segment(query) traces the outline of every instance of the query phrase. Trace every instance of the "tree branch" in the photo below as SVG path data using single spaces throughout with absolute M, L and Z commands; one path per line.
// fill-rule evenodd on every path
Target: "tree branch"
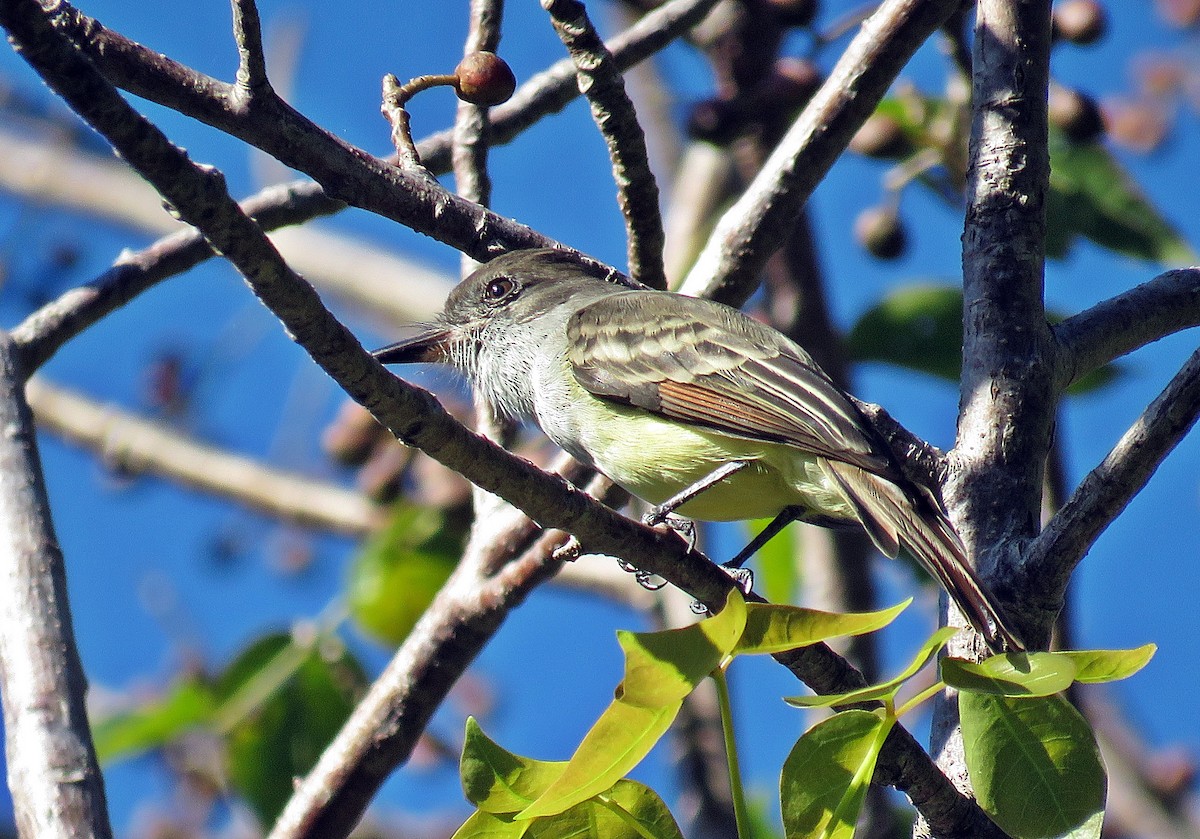
M 922 43 L 960 6 L 962 0 L 885 0 L 871 17 L 867 19 L 826 80 L 785 135 L 739 200 L 725 212 L 680 290 L 696 296 L 708 296 L 738 306 L 753 292 L 759 272 L 791 231 L 801 207 L 847 145 L 857 129 L 873 111 L 905 63 Z
M 984 579 L 997 588 L 1013 581 L 1007 562 L 1039 529 L 1043 465 L 1049 445 L 1057 397 L 1055 387 L 1056 347 L 1045 320 L 1043 281 L 1046 194 L 1049 180 L 1046 101 L 1049 76 L 1050 0 L 1014 4 L 1008 0 L 986 0 L 977 5 L 968 201 L 963 250 L 964 282 L 964 357 L 958 437 L 945 496 L 956 526 Z M 1047 642 L 1049 626 L 1023 627 L 1026 641 L 1038 646 Z
M 372 531 L 382 515 L 382 509 L 359 493 L 299 474 L 280 470 L 190 439 L 166 427 L 99 403 L 33 376 L 27 384 L 27 399 L 39 423 L 69 440 L 101 454 L 106 460 L 132 473 L 150 473 L 173 479 L 191 488 L 236 501 L 251 508 L 302 525 L 360 537 Z
M 6 432 L 0 436 L 0 551 L 0 686 L 2 690 L 9 786 L 12 793 L 17 826 L 22 837 L 111 837 L 102 774 L 98 765 L 85 708 L 86 680 L 73 634 L 64 562 L 53 527 L 37 447 L 32 417 L 22 394 L 23 374 L 9 336 L 0 334 L 0 421 Z
M 1063 321 L 1051 328 L 1061 350 L 1058 386 L 1062 388 L 1098 368 L 1149 343 L 1184 329 L 1200 325 L 1200 268 L 1183 268 L 1166 272 L 1153 279 Z
M 1029 546 L 1022 572 L 1041 586 L 1040 606 L 1052 614 L 1058 611 L 1071 572 L 1103 531 L 1145 485 L 1159 465 L 1193 426 L 1200 412 L 1200 351 L 1196 351 L 1102 461 L 1089 473 L 1039 536 Z
M 259 14 L 254 0 L 232 0 L 233 18 L 233 29 L 239 57 L 239 64 L 236 76 L 236 84 L 239 96 L 249 99 L 261 93 L 271 94 L 266 67 Z
M 593 118 L 608 148 L 618 192 L 618 202 L 626 227 L 629 273 L 637 281 L 654 288 L 666 289 L 666 280 L 663 267 L 664 235 L 657 184 L 650 167 L 645 137 L 618 67 L 588 17 L 585 6 L 577 0 L 542 0 L 542 6 L 550 15 L 555 29 L 574 61 L 580 90 L 588 100 Z

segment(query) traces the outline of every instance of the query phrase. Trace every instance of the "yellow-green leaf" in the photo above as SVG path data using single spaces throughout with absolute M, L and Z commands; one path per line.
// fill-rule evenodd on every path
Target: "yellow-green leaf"
M 1148 644 L 1138 648 L 1125 650 L 1104 650 L 1062 651 L 1055 654 L 1071 658 L 1077 669 L 1075 680 L 1082 683 L 1097 683 L 1121 680 L 1133 675 L 1145 666 L 1157 651 L 1156 644 Z
M 964 691 L 1016 697 L 1048 696 L 1064 690 L 1076 679 L 1076 667 L 1071 658 L 1053 653 L 1041 652 L 1026 653 L 1021 652 L 993 656 L 979 663 L 952 658 L 945 658 L 941 663 L 942 678 L 947 684 Z
M 517 819 L 528 819 L 558 814 L 611 787 L 642 760 L 668 728 L 678 713 L 683 700 L 652 708 L 629 704 L 621 700 L 614 700 L 589 731 L 562 773 L 533 803 L 518 814 Z
M 625 673 L 617 696 L 626 703 L 653 707 L 672 703 L 684 697 L 732 651 L 740 638 L 746 623 L 747 607 L 743 597 L 737 589 L 732 589 L 721 612 L 690 626 L 677 629 L 648 633 L 618 632 L 618 640 L 625 654 Z
M 567 765 L 565 761 L 540 761 L 514 754 L 501 747 L 485 735 L 474 718 L 468 717 L 460 764 L 460 777 L 466 798 L 480 810 L 491 813 L 515 813 L 525 808 L 546 790 L 560 776 Z
M 891 679 L 884 682 L 839 694 L 787 697 L 785 702 L 797 707 L 832 707 L 888 698 L 894 698 L 902 684 L 926 666 L 933 657 L 959 630 L 953 627 L 942 627 L 933 633 L 921 647 L 905 669 Z
M 861 635 L 881 628 L 889 624 L 913 601 L 909 599 L 885 610 L 863 613 L 832 613 L 788 605 L 748 604 L 745 629 L 734 650 L 736 654 L 772 653 L 794 649 L 836 637 Z

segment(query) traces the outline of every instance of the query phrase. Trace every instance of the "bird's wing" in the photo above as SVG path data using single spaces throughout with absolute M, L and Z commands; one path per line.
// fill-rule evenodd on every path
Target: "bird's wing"
M 889 475 L 895 470 L 867 431 L 857 410 L 802 349 L 781 334 L 735 310 L 705 300 L 658 292 L 630 291 L 604 297 L 579 309 L 568 323 L 568 359 L 577 382 L 594 395 L 735 436 L 787 444 L 830 459 L 847 462 L 877 474 Z

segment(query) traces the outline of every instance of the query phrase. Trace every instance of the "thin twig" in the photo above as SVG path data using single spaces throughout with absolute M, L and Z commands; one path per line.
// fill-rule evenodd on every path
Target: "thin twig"
M 191 488 L 226 498 L 267 514 L 301 525 L 358 537 L 371 533 L 383 515 L 383 510 L 360 493 L 302 475 L 281 470 L 192 439 L 165 426 L 110 406 L 106 406 L 35 376 L 29 380 L 26 394 L 38 424 L 101 455 L 106 462 L 134 474 L 148 473 L 169 478 Z
M 24 376 L 9 336 L 0 334 L 0 423 L 6 429 L 0 440 L 0 569 L 0 685 L 2 689 L 8 776 L 18 831 L 26 837 L 111 837 L 103 780 L 96 757 L 85 706 L 86 680 L 74 637 L 63 557 L 54 530 L 37 448 L 33 419 L 22 393 Z
M 13 339 L 22 357 L 23 369 L 32 372 L 46 362 L 66 341 L 164 279 L 184 272 L 214 255 L 212 247 L 195 229 L 184 229 L 161 239 L 144 250 L 122 254 L 112 267 L 91 283 L 71 290 L 35 311 L 13 330 Z M 307 220 L 320 210 L 330 214 L 345 206 L 320 193 L 318 202 L 311 193 L 312 183 L 269 188 L 243 204 L 243 210 L 267 230 Z
M 583 4 L 577 0 L 542 0 L 542 5 L 550 15 L 555 29 L 575 63 L 579 88 L 588 100 L 594 120 L 608 148 L 618 192 L 618 201 L 626 226 L 629 273 L 636 280 L 653 288 L 666 289 L 666 282 L 663 265 L 664 236 L 657 183 L 651 170 L 644 134 L 616 63 L 596 31 Z
M 487 168 L 490 139 L 490 118 L 487 108 L 460 99 L 456 110 L 451 159 L 457 194 L 488 207 L 491 202 L 491 183 Z M 500 41 L 500 25 L 503 9 L 503 0 L 471 0 L 468 34 L 464 48 L 464 56 L 483 51 L 495 53 Z M 463 274 L 467 273 L 471 267 L 464 256 Z
M 861 28 L 824 83 L 803 110 L 739 200 L 723 216 L 681 288 L 691 295 L 711 297 L 738 306 L 752 293 L 763 266 L 790 233 L 800 208 L 846 146 L 859 126 L 871 114 L 911 55 L 958 7 L 962 0 L 886 0 Z
M 239 57 L 239 65 L 236 75 L 236 86 L 242 96 L 249 98 L 269 88 L 259 13 L 254 0 L 232 0 L 233 16 L 233 29 Z

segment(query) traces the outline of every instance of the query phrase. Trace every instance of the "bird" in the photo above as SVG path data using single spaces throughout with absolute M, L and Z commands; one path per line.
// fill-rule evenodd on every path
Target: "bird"
M 562 249 L 541 248 L 510 251 L 489 261 L 453 288 L 440 315 L 408 338 L 374 351 L 380 363 L 447 363 L 460 370 L 486 400 L 509 417 L 534 421 L 557 446 L 655 507 L 657 521 L 670 513 L 702 521 L 732 521 L 773 517 L 773 523 L 728 565 L 739 566 L 756 548 L 791 521 L 863 528 L 881 553 L 894 558 L 903 547 L 940 583 L 992 650 L 1025 648 L 969 562 L 963 544 L 934 491 L 904 475 L 894 453 L 855 404 L 795 341 L 737 309 L 713 301 L 614 282 L 615 272 L 604 272 Z

